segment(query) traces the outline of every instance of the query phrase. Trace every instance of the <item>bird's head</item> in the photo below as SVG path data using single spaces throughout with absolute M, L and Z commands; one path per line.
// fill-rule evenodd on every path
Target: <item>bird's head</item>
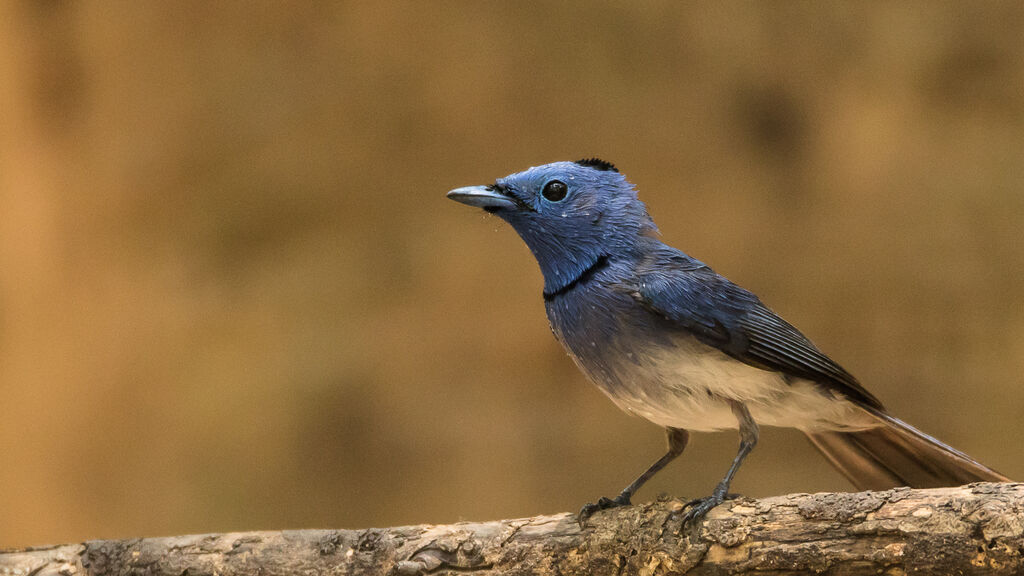
M 594 159 L 572 162 L 559 162 L 531 168 L 498 180 L 493 185 L 464 187 L 450 191 L 447 196 L 456 201 L 481 208 L 502 218 L 514 228 L 533 252 L 543 272 L 546 292 L 552 293 L 572 282 L 602 258 L 608 258 L 631 253 L 640 237 L 655 234 L 657 229 L 633 187 L 611 163 Z

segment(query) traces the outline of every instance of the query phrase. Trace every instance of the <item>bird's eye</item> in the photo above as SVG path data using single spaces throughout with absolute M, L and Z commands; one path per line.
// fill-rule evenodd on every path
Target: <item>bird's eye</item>
M 566 196 L 568 192 L 568 187 L 563 181 L 553 180 L 544 185 L 542 192 L 544 198 L 552 202 L 557 202 L 563 200 Z

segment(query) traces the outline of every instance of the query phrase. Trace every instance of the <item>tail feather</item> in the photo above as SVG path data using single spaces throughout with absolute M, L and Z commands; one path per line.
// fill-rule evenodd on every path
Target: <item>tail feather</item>
M 902 421 L 880 411 L 869 409 L 878 421 L 878 427 L 852 432 L 806 432 L 808 438 L 829 461 L 860 490 L 881 490 L 901 486 L 920 488 L 955 486 L 977 481 L 1008 482 L 1008 478 L 981 464 L 965 454 L 916 429 Z

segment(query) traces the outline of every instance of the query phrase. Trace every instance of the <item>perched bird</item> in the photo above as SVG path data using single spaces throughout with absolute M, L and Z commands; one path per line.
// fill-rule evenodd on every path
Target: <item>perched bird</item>
M 685 450 L 690 431 L 739 430 L 740 448 L 731 466 L 710 496 L 695 501 L 683 511 L 683 521 L 699 518 L 726 498 L 731 480 L 757 442 L 759 425 L 799 428 L 826 458 L 859 489 L 953 486 L 975 481 L 1009 481 L 1006 477 L 894 417 L 853 376 L 819 350 L 803 334 L 764 305 L 755 295 L 714 272 L 709 266 L 659 241 L 657 228 L 630 182 L 610 163 L 595 158 L 540 166 L 499 179 L 493 185 L 458 188 L 447 193 L 450 199 L 491 212 L 510 224 L 530 248 L 543 272 L 545 309 L 554 334 L 585 374 L 619 407 L 666 428 L 669 450 L 616 497 L 585 505 L 579 515 L 581 525 L 597 510 L 629 504 L 636 490 Z

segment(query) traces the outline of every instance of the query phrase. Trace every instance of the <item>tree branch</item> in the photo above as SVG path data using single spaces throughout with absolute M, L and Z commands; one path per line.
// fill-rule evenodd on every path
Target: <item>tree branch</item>
M 599 512 L 582 531 L 571 513 L 503 521 L 358 530 L 312 530 L 215 534 L 145 539 L 96 541 L 55 547 L 0 551 L 0 576 L 139 574 L 158 575 L 376 575 L 411 576 L 430 573 L 479 572 L 495 575 L 543 574 L 807 574 L 1024 574 L 1024 484 L 974 484 L 962 487 L 925 490 L 898 489 L 883 492 L 795 494 L 758 500 L 736 499 L 716 508 L 698 525 L 681 528 L 670 512 L 682 509 L 683 503 L 671 500 Z

